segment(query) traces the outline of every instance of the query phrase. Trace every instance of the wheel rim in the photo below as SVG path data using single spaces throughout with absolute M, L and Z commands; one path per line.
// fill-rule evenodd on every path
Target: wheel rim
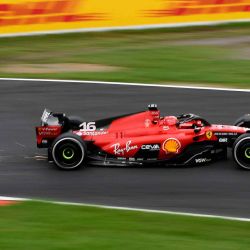
M 250 159 L 250 147 L 249 147 L 245 149 L 245 157 L 249 159 Z
M 74 157 L 75 153 L 72 148 L 68 148 L 64 149 L 62 153 L 63 153 L 63 158 L 66 160 L 70 160 Z
M 83 161 L 85 154 L 84 148 L 83 147 L 79 141 L 73 138 L 64 138 L 60 140 L 53 146 L 52 153 L 53 159 L 57 166 L 64 169 L 73 169 L 79 166 Z
M 235 149 L 234 155 L 237 162 L 240 166 L 246 169 L 250 169 L 250 138 L 245 138 L 241 140 L 240 140 L 236 146 Z

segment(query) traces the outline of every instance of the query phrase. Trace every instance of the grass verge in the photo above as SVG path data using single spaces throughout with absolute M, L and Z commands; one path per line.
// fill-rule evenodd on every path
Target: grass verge
M 172 83 L 193 83 L 210 85 L 242 87 L 246 88 L 250 87 L 250 23 L 236 24 L 206 27 L 197 27 L 134 31 L 126 31 L 91 33 L 84 33 L 13 38 L 0 38 L 0 77 L 17 77 L 40 78 L 98 80 L 131 82 Z M 23 73 L 9 73 L 3 70 L 5 65 L 33 64 L 57 64 L 60 63 L 71 63 L 96 64 L 116 66 L 120 69 L 113 72 L 70 72 L 34 74 L 29 72 Z
M 0 243 L 1 249 L 7 250 L 12 249 L 24 250 L 25 249 L 39 250 L 62 249 L 89 249 L 93 250 L 98 249 L 107 250 L 118 249 L 134 249 L 138 250 L 143 249 L 177 249 L 185 250 L 206 249 L 220 250 L 225 249 L 229 250 L 242 249 L 249 249 L 250 241 L 250 223 L 224 220 L 182 216 L 126 211 L 113 210 L 81 206 L 59 205 L 47 203 L 35 202 L 25 202 L 19 204 L 6 207 L 0 207 L 1 218 L 0 219 Z

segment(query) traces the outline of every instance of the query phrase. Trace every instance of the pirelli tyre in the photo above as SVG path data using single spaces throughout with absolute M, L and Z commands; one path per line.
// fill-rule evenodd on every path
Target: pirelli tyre
M 71 133 L 65 133 L 61 135 L 53 142 L 53 143 L 50 149 L 51 158 L 56 166 L 61 169 L 66 170 L 72 170 L 78 168 L 83 165 L 84 161 L 86 158 L 86 151 L 87 153 L 86 145 L 82 139 L 78 136 Z
M 245 114 L 245 115 L 236 120 L 234 124 L 236 126 L 242 127 L 246 127 L 250 128 L 250 114 Z
M 240 136 L 239 136 L 233 145 L 233 155 L 234 159 L 238 165 L 239 168 L 250 170 L 250 134 L 244 134 Z

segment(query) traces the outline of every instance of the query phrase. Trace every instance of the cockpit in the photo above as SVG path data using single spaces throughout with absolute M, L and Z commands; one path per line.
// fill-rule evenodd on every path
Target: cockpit
M 168 126 L 168 127 L 172 126 L 176 126 L 179 128 L 197 128 L 207 126 L 211 126 L 211 124 L 203 118 L 197 115 L 189 113 L 190 114 L 183 114 L 176 117 L 177 116 L 170 116 L 160 117 L 160 112 L 158 109 L 156 104 L 149 104 L 148 109 L 151 114 L 153 124 L 158 124 L 161 126 Z

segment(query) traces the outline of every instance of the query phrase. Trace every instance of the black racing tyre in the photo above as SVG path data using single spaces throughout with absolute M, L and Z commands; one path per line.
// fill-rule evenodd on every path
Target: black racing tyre
M 241 117 L 235 121 L 234 126 L 245 127 L 249 127 L 250 129 L 250 114 L 245 114 L 245 115 Z
M 239 168 L 250 170 L 250 134 L 243 134 L 237 138 L 233 145 L 233 155 L 234 159 L 238 165 Z
M 78 136 L 71 133 L 65 133 L 61 135 L 53 142 L 53 143 L 50 149 L 51 158 L 56 166 L 61 169 L 68 170 L 72 170 L 78 168 L 83 164 L 86 157 L 87 150 L 86 145 L 82 139 Z

